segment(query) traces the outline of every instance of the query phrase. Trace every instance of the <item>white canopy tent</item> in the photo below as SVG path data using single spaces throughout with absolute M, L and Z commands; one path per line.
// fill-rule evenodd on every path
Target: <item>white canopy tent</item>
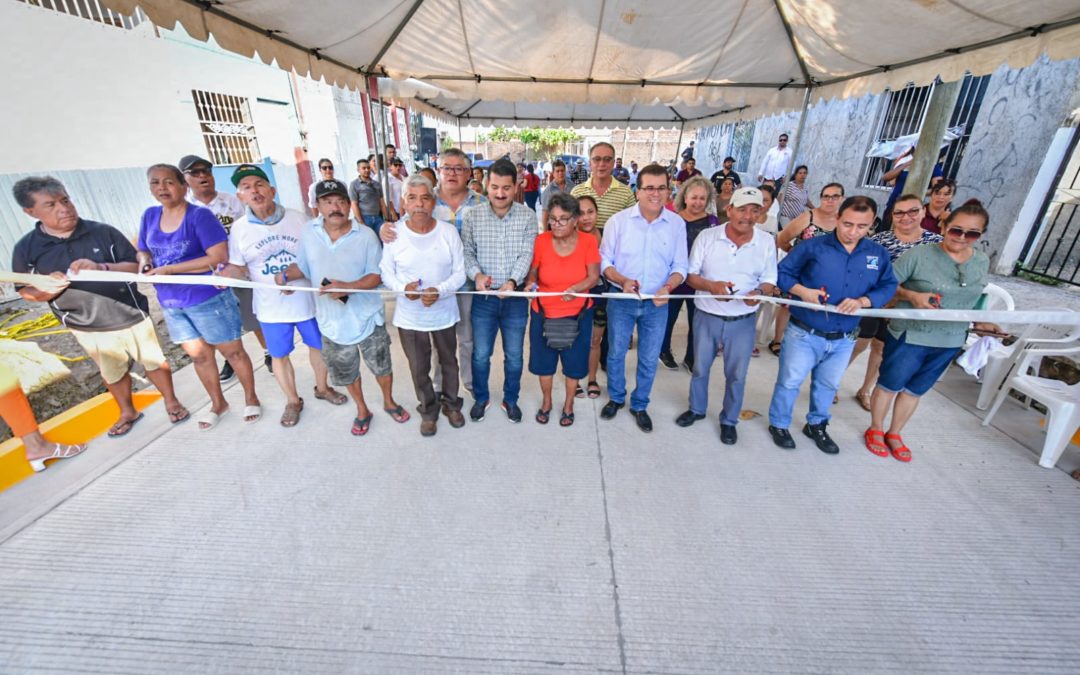
M 986 74 L 1003 63 L 1023 68 L 1044 53 L 1054 60 L 1080 56 L 1080 4 L 1075 0 L 1041 0 L 1027 3 L 1010 0 L 893 0 L 887 4 L 862 0 L 683 0 L 673 5 L 635 0 L 317 0 L 103 0 L 110 8 L 128 14 L 138 5 L 158 25 L 169 28 L 179 22 L 190 35 L 205 40 L 210 34 L 224 48 L 343 86 L 362 89 L 378 76 L 379 96 L 472 125 L 699 127 L 735 117 L 751 117 L 805 106 L 813 95 L 827 98 L 852 96 L 941 79 L 957 80 L 965 73 Z

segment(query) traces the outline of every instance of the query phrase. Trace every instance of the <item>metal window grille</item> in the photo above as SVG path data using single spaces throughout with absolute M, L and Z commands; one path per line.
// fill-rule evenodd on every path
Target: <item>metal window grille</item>
M 115 12 L 101 4 L 100 0 L 15 0 L 25 4 L 60 13 L 78 17 L 123 29 L 129 30 L 148 20 L 146 15 L 137 7 L 133 15 L 123 15 Z
M 262 159 L 253 123 L 249 102 L 247 98 L 211 92 L 192 90 L 196 111 L 210 160 L 216 165 L 248 163 L 256 163 Z
M 876 133 L 870 144 L 894 140 L 900 137 L 919 133 L 924 122 L 935 84 L 919 87 L 909 84 L 899 91 L 885 91 Z M 943 168 L 945 177 L 954 179 L 956 175 L 989 81 L 989 76 L 973 77 L 968 73 L 964 79 L 958 99 L 950 119 L 949 127 L 963 125 L 964 131 L 962 137 L 949 145 Z M 892 161 L 882 158 L 865 158 L 861 175 L 862 184 L 866 188 L 890 189 L 882 180 L 882 176 L 892 168 Z

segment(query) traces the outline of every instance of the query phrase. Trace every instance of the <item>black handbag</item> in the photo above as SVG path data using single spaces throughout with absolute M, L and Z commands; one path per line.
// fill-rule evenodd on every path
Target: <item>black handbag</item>
M 540 306 L 540 315 L 543 321 L 542 335 L 548 347 L 559 352 L 570 348 L 576 340 L 580 331 L 580 319 L 583 312 L 571 317 L 565 317 L 552 319 L 545 316 Z

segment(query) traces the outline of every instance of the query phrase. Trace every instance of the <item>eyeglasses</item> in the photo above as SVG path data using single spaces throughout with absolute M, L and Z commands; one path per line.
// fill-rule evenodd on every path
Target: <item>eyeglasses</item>
M 464 173 L 470 170 L 464 166 L 440 166 L 440 171 L 451 174 L 456 173 Z
M 971 242 L 977 241 L 982 236 L 983 232 L 976 230 L 967 230 L 957 227 L 950 227 L 945 231 L 949 235 L 958 238 L 962 238 L 966 241 Z
M 548 226 L 563 225 L 567 225 L 573 220 L 574 216 L 564 216 L 562 217 L 550 217 L 548 220 Z
M 658 193 L 665 192 L 669 190 L 668 186 L 640 186 L 638 191 L 643 191 L 649 193 Z
M 833 201 L 841 199 L 844 196 L 841 194 L 826 194 L 821 196 L 821 200 L 828 200 Z
M 590 158 L 593 163 L 609 163 L 614 161 L 614 156 L 595 156 Z
M 197 168 L 195 169 L 190 169 L 184 172 L 185 174 L 193 176 L 211 175 L 211 170 L 207 168 Z
M 329 165 L 321 165 L 318 169 L 325 171 L 329 170 L 333 170 L 333 166 Z
M 920 214 L 922 210 L 920 207 L 917 207 L 912 209 L 901 211 L 894 210 L 893 215 L 894 219 L 900 219 L 915 218 Z
M 780 137 L 782 138 L 779 138 L 779 142 L 785 143 L 788 142 L 788 138 L 784 137 Z

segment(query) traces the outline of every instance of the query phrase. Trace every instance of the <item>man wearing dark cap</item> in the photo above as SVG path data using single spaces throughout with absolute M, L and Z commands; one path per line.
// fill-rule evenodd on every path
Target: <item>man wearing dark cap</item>
M 411 417 L 394 399 L 389 335 L 385 327 L 385 312 L 382 296 L 372 293 L 346 293 L 324 289 L 315 299 L 316 318 L 322 337 L 322 353 L 332 384 L 345 387 L 355 403 L 357 412 L 350 432 L 355 436 L 363 436 L 369 431 L 373 416 L 365 401 L 361 385 L 361 360 L 372 370 L 382 392 L 384 411 L 398 423 L 405 423 Z M 301 235 L 296 260 L 276 280 L 280 285 L 304 278 L 329 289 L 376 290 L 381 284 L 381 245 L 373 230 L 350 217 L 350 198 L 348 188 L 340 181 L 322 181 L 317 184 L 316 193 L 320 217 L 306 224 Z
M 212 211 L 228 234 L 234 221 L 244 216 L 245 212 L 244 206 L 234 194 L 217 191 L 210 161 L 195 155 L 186 155 L 179 160 L 178 167 L 183 173 L 189 189 L 187 198 L 190 203 L 208 208 Z M 239 304 L 244 332 L 254 331 L 259 342 L 264 349 L 264 361 L 268 369 L 272 371 L 272 361 L 266 349 L 266 344 L 254 312 L 251 289 L 233 289 Z M 235 376 L 231 366 L 226 360 L 220 372 L 219 378 L 223 383 L 230 380 Z
M 738 173 L 733 168 L 735 161 L 734 157 L 728 156 L 723 160 L 722 169 L 715 172 L 710 178 L 710 182 L 712 182 L 717 192 L 720 192 L 723 181 L 728 178 L 731 178 L 734 184 L 735 191 L 741 187 L 741 178 Z
M 390 162 L 390 174 L 388 178 L 388 187 L 389 185 L 388 197 L 389 197 L 387 206 L 391 221 L 395 222 L 401 217 L 402 211 L 402 207 L 401 203 L 404 185 L 404 162 L 399 158 L 395 157 Z

